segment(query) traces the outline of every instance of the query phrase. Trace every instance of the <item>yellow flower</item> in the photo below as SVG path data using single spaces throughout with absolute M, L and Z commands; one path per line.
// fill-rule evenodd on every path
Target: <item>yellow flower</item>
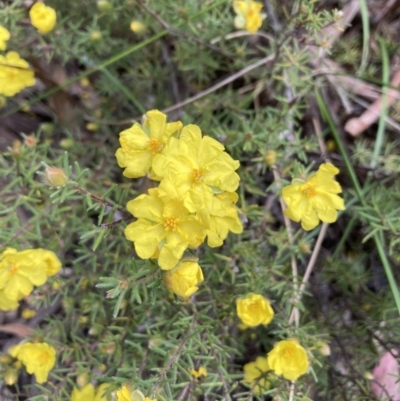
M 154 159 L 153 164 L 153 168 L 156 174 L 160 177 L 173 176 L 173 182 L 175 186 L 179 187 L 182 194 L 188 193 L 186 197 L 189 199 L 201 199 L 206 193 L 213 194 L 213 190 L 220 192 L 225 191 L 234 192 L 238 187 L 240 178 L 235 171 L 240 166 L 239 162 L 232 159 L 224 150 L 224 146 L 217 141 L 207 136 L 202 137 L 201 131 L 199 127 L 195 125 L 188 125 L 182 129 L 179 139 L 171 137 L 164 149 L 162 153 L 157 155 Z M 190 207 L 191 204 L 186 199 L 185 204 L 192 212 L 201 207 L 201 203 Z
M 127 239 L 134 242 L 135 249 L 139 257 L 143 259 L 158 258 L 158 263 L 161 268 L 165 270 L 169 270 L 175 267 L 182 256 L 184 251 L 189 247 L 196 248 L 203 242 L 207 227 L 195 216 L 190 214 L 176 194 L 173 193 L 160 197 L 158 188 L 154 188 L 148 190 L 148 195 L 144 194 L 128 202 L 127 208 L 138 220 L 128 225 L 125 230 L 125 235 Z
M 132 391 L 126 386 L 122 386 L 122 388 L 116 392 L 117 401 L 158 401 L 156 400 L 151 400 L 147 397 L 144 397 L 143 393 L 139 390 L 137 389 L 133 391 Z
M 324 163 L 319 168 L 317 172 L 310 177 L 307 181 L 298 180 L 293 180 L 292 184 L 282 189 L 282 195 L 287 207 L 285 211 L 285 215 L 295 222 L 300 222 L 304 230 L 312 230 L 318 225 L 320 220 L 326 223 L 334 223 L 337 219 L 337 210 L 345 210 L 344 200 L 336 194 L 343 192 L 341 186 L 333 177 L 339 173 L 338 169 L 330 163 Z
M 12 248 L 7 248 L 4 252 L 0 254 L 0 290 L 4 291 L 5 297 L 12 301 L 17 301 L 30 294 L 35 286 L 43 285 L 46 281 L 48 276 L 53 275 L 59 271 L 61 267 L 61 263 L 53 252 L 42 249 L 30 249 L 19 252 Z
M 118 401 L 132 401 L 131 398 L 131 393 L 129 389 L 125 386 L 122 386 L 122 388 L 116 392 L 116 396 Z
M 89 383 L 81 389 L 75 388 L 73 390 L 71 394 L 71 401 L 94 401 L 95 394 L 95 390 L 93 385 Z
M 275 345 L 273 349 L 268 354 L 268 364 L 275 374 L 281 375 L 288 380 L 297 380 L 299 376 L 303 375 L 307 372 L 309 365 L 308 357 L 305 349 L 295 340 L 291 339 L 287 340 L 281 341 Z
M 56 22 L 56 11 L 52 8 L 48 6 L 41 2 L 36 2 L 31 8 L 29 12 L 30 19 L 33 26 L 38 29 L 41 34 L 44 34 L 48 33 L 54 29 Z
M 29 64 L 25 60 L 21 59 L 18 53 L 14 51 L 10 51 L 4 56 L 0 54 L 0 94 L 7 96 L 13 96 L 22 90 L 26 87 L 31 86 L 35 84 L 34 72 L 29 69 Z
M 249 293 L 246 297 L 240 298 L 236 301 L 236 307 L 238 316 L 245 325 L 249 327 L 255 327 L 261 324 L 266 325 L 270 323 L 274 316 L 274 312 L 268 300 L 261 295 L 252 293 Z
M 125 168 L 123 175 L 129 178 L 136 178 L 144 176 L 150 171 L 151 178 L 160 180 L 154 174 L 152 170 L 152 165 L 153 159 L 163 148 L 171 136 L 176 134 L 182 127 L 181 121 L 176 122 L 166 123 L 167 116 L 156 109 L 147 112 L 143 118 L 143 125 L 136 123 L 130 128 L 120 133 L 120 142 L 121 146 L 116 153 L 117 162 L 120 167 Z
M 213 206 L 209 209 L 210 217 L 209 229 L 207 231 L 207 242 L 210 247 L 217 247 L 222 245 L 227 236 L 230 231 L 236 234 L 240 234 L 243 230 L 242 224 L 238 216 L 238 210 L 235 204 L 238 199 L 238 195 L 233 192 L 224 192 L 213 197 Z
M 130 29 L 135 33 L 143 33 L 146 29 L 146 25 L 139 21 L 135 20 L 133 21 L 132 21 L 130 25 Z
M 204 367 L 199 367 L 199 369 L 197 370 L 192 369 L 190 372 L 190 373 L 193 377 L 197 379 L 203 376 L 204 377 L 208 376 L 207 375 L 207 369 Z
M 27 308 L 26 308 L 24 309 L 23 309 L 21 314 L 22 318 L 27 319 L 27 320 L 30 319 L 35 316 L 37 312 L 35 310 Z
M 264 7 L 261 3 L 250 0 L 235 0 L 233 3 L 234 10 L 237 15 L 234 20 L 234 24 L 237 29 L 244 29 L 248 30 L 252 34 L 256 33 L 262 24 L 262 20 L 267 16 L 259 11 Z
M 25 366 L 28 373 L 35 375 L 37 383 L 41 384 L 47 381 L 48 374 L 55 364 L 56 358 L 56 352 L 53 347 L 46 343 L 35 343 L 28 342 L 21 344 L 19 344 L 9 349 L 9 354 L 19 360 Z
M 10 33 L 7 29 L 2 26 L 0 26 L 0 50 L 2 51 L 6 50 L 6 41 L 8 41 L 10 37 Z
M 32 250 L 29 250 L 18 252 L 15 249 L 9 248 L 0 255 L 0 289 L 3 289 L 6 297 L 13 301 L 17 301 L 30 294 L 34 285 L 38 286 L 43 284 L 47 281 L 44 265 L 40 263 L 35 263 L 31 254 Z
M 107 401 L 108 398 L 104 395 L 105 391 L 104 390 L 110 385 L 107 383 L 101 384 L 96 391 L 93 385 L 89 383 L 81 389 L 74 388 L 71 394 L 70 401 Z
M 254 387 L 254 393 L 259 394 L 265 392 L 270 386 L 269 380 L 265 377 L 267 372 L 271 370 L 266 357 L 257 357 L 255 361 L 245 364 L 243 368 L 244 372 L 244 381 L 248 383 L 253 386 L 257 381 L 257 383 Z
M 198 284 L 204 281 L 203 273 L 200 266 L 196 262 L 190 261 L 185 261 L 180 263 L 177 267 L 172 270 L 168 271 L 164 276 L 164 281 L 165 285 L 177 295 L 185 298 L 189 297 L 193 294 L 198 290 Z

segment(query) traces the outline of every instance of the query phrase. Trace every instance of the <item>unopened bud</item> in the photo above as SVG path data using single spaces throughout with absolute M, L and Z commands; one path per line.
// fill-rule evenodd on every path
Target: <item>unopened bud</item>
M 15 140 L 12 145 L 11 152 L 12 155 L 17 158 L 21 156 L 21 150 L 22 144 L 19 140 Z
M 4 377 L 4 381 L 7 385 L 11 386 L 15 384 L 17 382 L 18 378 L 18 374 L 16 370 L 14 369 L 9 369 L 5 372 Z
M 68 138 L 64 139 L 63 138 L 60 142 L 60 144 L 61 148 L 65 149 L 69 149 L 74 145 L 74 141 L 72 139 Z
M 99 124 L 92 122 L 86 124 L 86 128 L 89 132 L 90 131 L 94 132 L 98 130 L 100 126 L 99 125 Z
M 24 145 L 30 148 L 34 148 L 36 146 L 37 142 L 37 138 L 34 137 L 34 135 L 30 135 L 26 137 L 24 141 Z
M 330 347 L 328 343 L 322 342 L 321 342 L 318 349 L 319 353 L 324 356 L 329 356 L 331 353 Z
M 109 1 L 105 0 L 98 0 L 97 3 L 97 8 L 101 11 L 107 13 L 111 11 L 112 11 L 113 7 L 111 3 Z
M 83 388 L 89 382 L 89 378 L 87 373 L 82 373 L 77 376 L 76 382 L 79 388 Z
M 6 354 L 2 354 L 1 356 L 0 354 L 0 364 L 5 365 L 7 365 L 11 363 L 12 362 L 12 358 L 11 356 Z
M 146 25 L 139 21 L 135 20 L 133 21 L 132 21 L 130 25 L 130 29 L 135 33 L 139 34 L 145 32 L 146 28 Z
M 22 318 L 26 319 L 26 320 L 30 319 L 36 315 L 36 311 L 32 309 L 27 308 L 23 309 L 23 310 L 21 314 Z
M 268 151 L 264 158 L 265 163 L 269 166 L 272 166 L 276 164 L 276 156 L 277 156 L 275 151 L 269 150 L 271 151 Z
M 68 181 L 68 178 L 63 170 L 59 168 L 55 167 L 48 167 L 45 169 L 44 176 L 44 181 L 48 186 L 57 188 L 62 187 L 66 185 Z
M 52 134 L 54 130 L 54 124 L 50 123 L 42 123 L 40 126 L 41 131 L 46 134 Z
M 102 38 L 102 34 L 101 32 L 97 30 L 93 30 L 92 32 L 91 30 L 89 37 L 90 41 L 95 42 L 97 42 L 101 40 Z

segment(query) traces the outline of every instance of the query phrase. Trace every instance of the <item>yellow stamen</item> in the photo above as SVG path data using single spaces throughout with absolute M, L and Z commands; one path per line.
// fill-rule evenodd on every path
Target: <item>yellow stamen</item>
M 197 182 L 201 181 L 204 171 L 203 173 L 203 169 L 193 169 L 193 171 L 192 172 L 194 181 Z
M 166 231 L 176 231 L 177 227 L 176 219 L 172 217 L 170 217 L 165 219 L 164 227 Z
M 159 153 L 162 150 L 163 146 L 158 140 L 154 139 L 150 139 L 148 143 L 148 145 L 151 150 L 153 154 Z
M 18 267 L 15 265 L 14 265 L 9 269 L 9 273 L 12 275 L 15 275 L 18 271 Z

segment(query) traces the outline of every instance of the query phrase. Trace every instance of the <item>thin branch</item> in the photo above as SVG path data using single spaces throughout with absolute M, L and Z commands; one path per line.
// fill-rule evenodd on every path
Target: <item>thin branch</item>
M 284 202 L 282 197 L 280 195 L 279 199 L 283 217 L 285 225 L 287 230 L 288 240 L 290 245 L 293 245 L 293 237 L 292 228 L 290 220 L 284 213 L 286 206 Z M 291 262 L 293 281 L 293 286 L 295 297 L 295 301 L 298 293 L 298 271 L 297 262 L 295 257 L 292 253 L 291 258 Z M 278 188 L 280 187 L 280 182 L 281 178 L 277 168 L 273 165 L 272 169 L 274 177 L 275 182 Z M 292 311 L 296 310 L 295 314 L 296 314 L 295 318 L 296 326 L 297 328 L 299 325 L 299 311 L 296 307 Z
M 123 216 L 123 217 L 127 219 L 131 219 L 133 217 L 132 216 L 127 210 L 122 207 L 111 202 L 93 193 L 92 193 L 81 187 L 78 184 L 74 183 L 70 187 L 83 195 L 88 196 L 96 202 L 101 205 L 110 207 L 110 208 L 118 210 Z
M 298 294 L 296 301 L 300 302 L 303 293 L 308 282 L 310 276 L 315 265 L 324 237 L 325 237 L 328 225 L 327 223 L 323 223 L 317 240 L 314 246 L 313 252 L 310 259 L 305 272 Z M 297 307 L 293 307 L 289 320 L 289 324 L 292 324 L 295 320 L 299 312 Z

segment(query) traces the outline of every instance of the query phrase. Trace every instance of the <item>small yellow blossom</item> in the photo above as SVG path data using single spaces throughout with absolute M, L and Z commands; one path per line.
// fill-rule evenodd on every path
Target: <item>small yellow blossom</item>
M 169 289 L 179 296 L 186 298 L 191 296 L 193 294 L 198 290 L 198 284 L 204 281 L 203 273 L 200 266 L 196 262 L 190 261 L 185 261 L 180 263 L 177 267 L 167 272 L 164 276 L 164 282 Z
M 139 33 L 138 34 L 145 32 L 147 26 L 140 21 L 135 20 L 133 21 L 132 21 L 130 25 L 130 29 L 135 33 Z
M 290 339 L 281 341 L 275 345 L 273 349 L 269 352 L 267 357 L 269 366 L 274 372 L 277 375 L 281 375 L 288 380 L 297 380 L 299 377 L 307 372 L 309 367 L 309 363 L 307 354 L 304 348 L 294 339 Z
M 7 45 L 6 44 L 10 37 L 10 33 L 7 29 L 2 26 L 0 26 L 0 50 L 2 51 L 6 50 Z
M 259 325 L 266 325 L 270 323 L 274 316 L 274 312 L 268 300 L 259 294 L 249 293 L 246 297 L 240 298 L 236 301 L 237 315 L 246 326 L 251 327 L 255 327 Z
M 234 10 L 237 15 L 234 20 L 234 24 L 237 29 L 244 29 L 248 30 L 252 34 L 256 33 L 262 24 L 262 20 L 267 16 L 259 11 L 264 7 L 261 3 L 250 0 L 235 0 L 233 3 Z
M 56 274 L 61 269 L 61 263 L 55 254 L 50 251 L 42 249 L 30 249 L 19 252 L 15 249 L 11 248 L 7 248 L 4 252 L 0 254 L 0 291 L 11 301 L 18 301 L 32 292 L 34 286 L 39 286 L 44 284 L 49 276 Z M 2 303 L 0 303 L 1 310 Z
M 319 224 L 320 220 L 326 223 L 334 223 L 337 219 L 337 210 L 345 210 L 344 200 L 336 194 L 342 193 L 341 185 L 332 178 L 339 173 L 338 169 L 330 163 L 324 163 L 319 168 L 307 181 L 297 180 L 293 180 L 292 184 L 283 188 L 282 195 L 287 207 L 285 211 L 285 215 L 295 222 L 301 221 L 302 228 L 307 231 L 313 229 Z
M 82 389 L 74 388 L 71 394 L 70 401 L 107 401 L 107 398 L 105 394 L 105 389 L 110 386 L 107 382 L 99 386 L 96 391 L 94 387 L 91 383 L 85 385 Z
M 70 400 L 73 401 L 93 401 L 95 396 L 95 391 L 94 386 L 90 383 L 86 385 L 81 389 L 75 388 L 74 388 L 71 394 L 71 396 Z
M 123 175 L 129 178 L 136 178 L 144 176 L 150 171 L 152 179 L 157 179 L 152 170 L 152 163 L 155 156 L 162 151 L 165 145 L 171 136 L 176 134 L 183 127 L 180 121 L 168 123 L 166 115 L 157 110 L 151 110 L 144 115 L 142 125 L 136 123 L 130 128 L 120 133 L 120 142 L 121 146 L 116 153 L 117 162 L 120 167 L 125 168 Z
M 33 26 L 38 29 L 41 34 L 44 34 L 48 33 L 54 29 L 56 22 L 56 11 L 52 8 L 48 6 L 41 2 L 36 2 L 31 8 L 29 12 L 30 19 Z
M 0 54 L 0 94 L 7 96 L 13 96 L 18 93 L 26 87 L 31 86 L 35 84 L 34 72 L 29 68 L 29 64 L 25 60 L 21 59 L 18 53 L 14 51 L 10 51 L 4 56 Z
M 35 316 L 37 312 L 35 310 L 27 308 L 26 308 L 24 309 L 23 309 L 21 314 L 22 318 L 27 319 L 27 320 L 30 319 Z
M 151 400 L 147 397 L 144 397 L 143 393 L 139 390 L 137 389 L 132 391 L 126 386 L 122 386 L 122 388 L 116 392 L 117 401 L 153 401 L 155 400 Z
M 269 366 L 268 361 L 266 357 L 257 357 L 255 361 L 245 364 L 243 368 L 244 372 L 244 381 L 248 383 L 252 386 L 257 382 L 257 383 L 254 387 L 254 393 L 259 394 L 264 392 L 270 387 L 270 383 L 266 376 L 266 373 L 271 370 Z
M 35 375 L 37 383 L 41 384 L 47 381 L 48 374 L 55 364 L 56 358 L 56 352 L 53 347 L 46 343 L 35 343 L 27 342 L 11 347 L 9 350 L 9 354 L 19 360 L 25 366 L 28 373 Z
M 207 369 L 204 367 L 199 367 L 199 369 L 197 370 L 192 369 L 190 372 L 190 373 L 193 377 L 197 379 L 201 377 L 206 377 L 207 375 Z

